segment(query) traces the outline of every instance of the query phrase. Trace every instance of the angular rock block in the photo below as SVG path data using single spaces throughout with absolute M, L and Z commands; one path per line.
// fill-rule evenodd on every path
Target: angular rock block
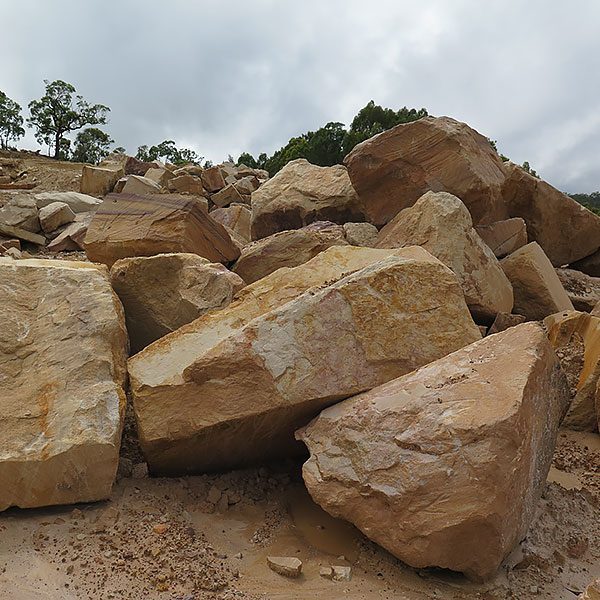
M 503 258 L 528 243 L 527 232 L 525 221 L 520 218 L 512 218 L 476 227 L 476 232 L 488 246 L 497 258 Z
M 122 166 L 109 164 L 105 166 L 96 166 L 84 165 L 82 169 L 82 175 L 80 185 L 80 192 L 86 195 L 102 197 L 111 192 L 118 180 L 124 176 L 125 171 Z
M 29 259 L 17 261 L 0 259 L 0 399 L 0 511 L 12 506 L 25 508 L 101 500 L 109 497 L 117 469 L 126 398 L 123 389 L 126 377 L 127 336 L 122 306 L 111 288 L 105 268 L 79 262 Z
M 395 556 L 415 567 L 435 566 L 459 571 L 476 580 L 492 577 L 504 559 L 527 532 L 546 482 L 559 424 L 568 406 L 568 385 L 550 344 L 539 324 L 527 323 L 477 342 L 409 374 L 326 409 L 296 436 L 307 445 L 311 456 L 303 468 L 303 478 L 313 499 L 332 515 L 346 519 Z
M 242 290 L 237 300 L 221 311 L 207 314 L 144 349 L 129 360 L 129 372 L 140 441 L 153 474 L 191 473 L 233 468 L 297 453 L 300 447 L 293 440 L 293 430 L 308 421 L 324 407 L 408 371 L 481 338 L 471 318 L 455 275 L 422 248 L 416 247 L 393 251 L 346 246 L 330 248 L 302 266 L 279 270 Z
M 576 270 L 558 268 L 556 272 L 575 309 L 579 311 L 591 312 L 600 301 L 600 277 L 592 277 Z
M 209 217 L 202 203 L 192 197 L 173 194 L 152 194 L 140 196 L 128 194 L 108 194 L 90 224 L 85 239 L 86 254 L 90 260 L 111 266 L 116 260 L 134 256 L 150 256 L 163 253 L 180 252 L 195 253 L 213 262 L 227 262 L 235 260 L 240 254 L 224 227 Z

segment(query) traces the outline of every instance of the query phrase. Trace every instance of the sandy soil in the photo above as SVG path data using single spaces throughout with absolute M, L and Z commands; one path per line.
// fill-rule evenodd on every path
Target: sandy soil
M 414 570 L 371 543 L 349 524 L 333 519 L 312 502 L 301 482 L 299 463 L 219 475 L 170 479 L 148 478 L 132 439 L 133 431 L 128 423 L 120 472 L 128 476 L 120 478 L 109 501 L 95 504 L 35 510 L 12 509 L 0 515 L 0 598 L 15 600 L 133 599 L 162 600 L 233 599 L 311 599 L 319 597 L 378 600 L 465 599 L 497 600 L 512 598 L 546 598 L 572 600 L 600 571 L 600 435 L 562 431 L 548 485 L 528 537 L 517 547 L 494 580 L 484 585 L 471 583 L 460 575 L 441 570 Z M 303 573 L 299 579 L 288 579 L 271 571 L 266 564 L 267 555 L 296 556 L 303 560 Z M 347 582 L 327 580 L 319 575 L 320 566 L 350 565 L 353 578 Z

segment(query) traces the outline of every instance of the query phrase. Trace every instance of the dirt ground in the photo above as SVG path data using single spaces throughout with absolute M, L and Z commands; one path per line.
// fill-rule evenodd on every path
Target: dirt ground
M 129 423 L 122 454 L 121 475 L 110 501 L 95 504 L 34 510 L 11 509 L 0 515 L 0 598 L 9 600 L 142 599 L 150 600 L 249 599 L 311 599 L 320 597 L 375 600 L 468 599 L 490 600 L 536 598 L 571 600 L 593 579 L 600 576 L 600 435 L 561 431 L 548 485 L 527 538 L 512 553 L 493 582 L 478 585 L 457 574 L 441 570 L 418 570 L 408 567 L 372 543 L 350 525 L 332 518 L 313 503 L 301 482 L 299 462 L 220 475 L 168 479 L 148 478 L 132 438 L 133 432 Z M 300 557 L 304 565 L 299 579 L 288 579 L 271 571 L 265 562 L 268 555 Z M 320 566 L 347 565 L 352 567 L 351 581 L 332 581 L 319 576 Z

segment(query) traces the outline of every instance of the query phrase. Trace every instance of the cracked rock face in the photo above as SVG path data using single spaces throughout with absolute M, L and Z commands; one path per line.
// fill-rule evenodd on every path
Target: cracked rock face
M 486 338 L 404 376 L 328 408 L 296 435 L 307 445 L 311 455 L 303 468 L 303 478 L 314 500 L 335 517 L 343 517 L 403 561 L 415 567 L 436 566 L 461 571 L 474 579 L 490 578 L 515 545 L 525 536 L 546 481 L 560 421 L 568 407 L 569 393 L 566 378 L 540 324 L 526 323 Z
M 237 300 L 219 312 L 206 315 L 147 347 L 128 362 L 141 446 L 154 473 L 167 474 L 226 469 L 299 452 L 292 433 L 326 406 L 407 372 L 480 338 L 480 333 L 471 318 L 455 275 L 421 247 L 396 250 L 379 250 L 346 246 L 329 248 L 304 265 L 290 269 L 281 269 L 244 289 Z
M 106 270 L 87 263 L 46 260 L 13 260 L 0 258 L 0 471 L 0 511 L 12 506 L 33 507 L 99 500 L 109 496 L 117 468 L 125 402 L 123 387 L 126 376 L 127 337 L 122 306 L 110 286 Z

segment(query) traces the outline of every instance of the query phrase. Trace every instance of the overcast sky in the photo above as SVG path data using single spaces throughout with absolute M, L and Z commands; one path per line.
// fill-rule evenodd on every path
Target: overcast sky
M 348 122 L 371 99 L 387 107 L 425 107 L 433 115 L 448 115 L 464 121 L 498 142 L 499 150 L 521 164 L 526 159 L 546 179 L 562 190 L 591 192 L 600 188 L 600 5 L 597 0 L 317 0 L 138 0 L 0 0 L 0 89 L 23 105 L 43 94 L 43 79 L 65 79 L 90 101 L 106 104 L 112 109 L 107 129 L 118 144 L 134 154 L 137 146 L 171 139 L 216 162 L 245 151 L 270 153 L 285 144 L 290 137 L 333 121 Z M 22 145 L 37 147 L 31 133 Z

